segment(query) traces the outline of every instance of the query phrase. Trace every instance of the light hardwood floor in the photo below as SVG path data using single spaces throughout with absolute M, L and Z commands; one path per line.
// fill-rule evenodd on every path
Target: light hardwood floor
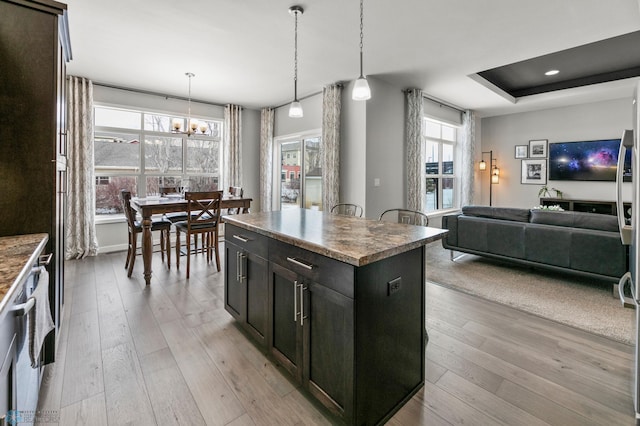
M 138 256 L 132 278 L 126 278 L 124 251 L 67 263 L 64 319 L 56 362 L 46 367 L 38 406 L 62 425 L 279 425 L 330 424 L 333 420 L 307 398 L 283 373 L 250 343 L 223 308 L 223 276 L 200 255 L 193 258 L 190 281 L 185 280 L 185 268 L 167 270 L 157 254 L 154 258 L 152 284 L 145 288 L 141 260 Z M 433 284 L 428 284 L 427 299 L 429 342 L 427 347 L 426 384 L 391 420 L 389 425 L 635 425 L 632 401 L 633 348 L 509 308 Z

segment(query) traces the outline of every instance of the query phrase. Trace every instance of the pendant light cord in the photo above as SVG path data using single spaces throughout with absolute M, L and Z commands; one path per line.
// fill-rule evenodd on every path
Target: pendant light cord
M 298 27 L 298 11 L 295 11 L 294 14 L 295 19 L 294 34 L 294 101 L 296 102 L 298 101 L 297 96 L 297 82 L 298 64 L 297 57 L 298 43 L 297 39 Z
M 363 0 L 360 0 L 360 54 L 360 78 L 363 78 L 363 24 Z

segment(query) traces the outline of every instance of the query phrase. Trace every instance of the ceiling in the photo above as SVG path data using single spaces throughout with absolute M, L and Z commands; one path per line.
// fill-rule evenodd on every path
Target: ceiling
M 359 73 L 359 1 L 327 0 L 320 2 L 286 0 L 192 0 L 185 2 L 170 0 L 67 0 L 73 60 L 68 64 L 68 73 L 89 78 L 98 83 L 182 97 L 187 96 L 188 80 L 184 73 L 193 71 L 192 99 L 221 104 L 234 103 L 250 108 L 284 105 L 293 99 L 293 17 L 287 12 L 290 6 L 299 3 L 305 10 L 298 23 L 298 98 L 320 92 L 325 84 L 356 79 Z M 400 88 L 418 87 L 431 97 L 462 108 L 477 110 L 480 116 L 489 116 L 631 96 L 636 77 L 518 97 L 505 96 L 505 92 L 478 82 L 477 74 L 486 71 L 640 30 L 640 0 L 538 0 L 534 2 L 516 2 L 512 0 L 405 0 L 401 2 L 366 0 L 364 7 L 364 73 Z M 591 64 L 604 65 L 601 57 L 588 55 L 561 64 L 583 69 Z M 616 45 L 607 47 L 621 57 L 629 57 L 626 48 Z M 559 75 L 569 75 L 572 71 L 564 68 Z

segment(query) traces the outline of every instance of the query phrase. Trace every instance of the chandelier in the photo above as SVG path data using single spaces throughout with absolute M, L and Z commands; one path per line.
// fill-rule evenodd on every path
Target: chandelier
M 208 130 L 208 126 L 205 122 L 200 122 L 191 118 L 191 80 L 195 75 L 194 73 L 188 72 L 184 74 L 189 78 L 188 91 L 188 106 L 187 127 L 186 131 L 182 131 L 182 126 L 185 121 L 181 118 L 174 118 L 172 121 L 172 133 L 185 134 L 189 136 L 197 134 L 199 129 L 201 134 L 205 134 Z

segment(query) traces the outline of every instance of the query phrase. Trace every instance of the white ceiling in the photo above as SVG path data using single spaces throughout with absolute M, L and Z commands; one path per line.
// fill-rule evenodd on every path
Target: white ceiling
M 293 17 L 287 12 L 290 5 L 299 4 L 306 10 L 299 18 L 298 91 L 299 98 L 321 91 L 325 84 L 356 79 L 359 73 L 359 2 L 355 0 L 300 1 L 290 0 L 67 0 L 73 60 L 68 64 L 68 74 L 90 78 L 95 82 L 177 96 L 186 97 L 188 80 L 184 72 L 193 72 L 192 95 L 194 99 L 222 104 L 233 103 L 253 108 L 286 104 L 293 98 Z M 486 116 L 631 96 L 633 81 L 625 80 L 521 98 L 514 104 L 470 78 L 476 72 L 634 31 L 640 30 L 639 0 L 396 0 L 364 0 L 364 72 L 402 88 L 419 87 L 429 96 L 466 109 L 473 109 Z

